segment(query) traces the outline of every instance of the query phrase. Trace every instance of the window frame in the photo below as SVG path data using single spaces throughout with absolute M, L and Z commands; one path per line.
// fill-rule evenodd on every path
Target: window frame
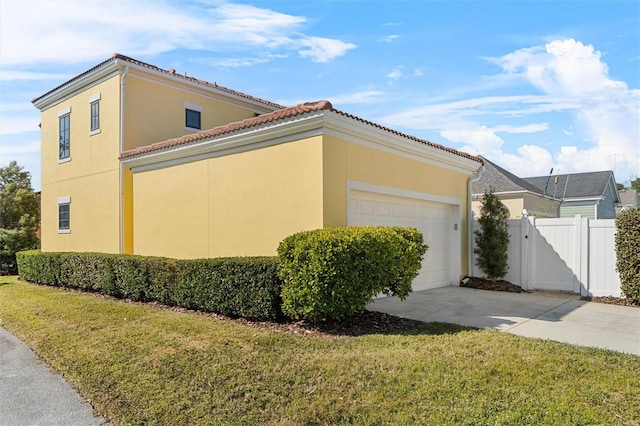
M 57 199 L 58 211 L 58 234 L 67 234 L 71 233 L 70 220 L 70 211 L 71 197 L 61 197 Z
M 202 117 L 203 107 L 199 105 L 184 102 L 183 106 L 185 109 L 185 115 L 184 130 L 189 131 L 193 131 L 197 132 L 202 130 Z M 197 114 L 198 127 L 188 125 L 190 124 L 195 124 L 189 121 L 190 114 Z
M 194 110 L 186 108 L 185 111 L 185 128 L 191 130 L 201 130 L 201 112 Z M 189 124 L 195 124 L 192 122 L 190 123 L 190 115 L 192 120 L 193 120 L 193 118 L 197 116 L 197 126 L 193 126 Z
M 96 93 L 89 98 L 90 112 L 90 129 L 89 136 L 92 136 L 101 132 L 100 125 L 100 107 L 101 93 Z
M 58 141 L 59 163 L 67 162 L 71 160 L 70 149 L 70 121 L 71 109 L 72 108 L 68 107 L 58 112 L 59 129 L 58 136 Z

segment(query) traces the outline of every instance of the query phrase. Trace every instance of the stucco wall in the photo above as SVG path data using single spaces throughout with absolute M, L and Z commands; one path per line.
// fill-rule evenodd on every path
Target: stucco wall
M 530 216 L 554 218 L 558 216 L 560 202 L 546 198 L 533 194 L 521 192 L 516 194 L 498 194 L 499 198 L 505 206 L 509 209 L 510 219 L 517 219 L 522 218 L 523 211 L 525 208 Z M 475 216 L 479 218 L 482 205 L 481 197 L 472 201 L 472 210 Z
M 193 131 L 185 130 L 185 102 L 203 107 L 201 114 L 201 126 L 202 130 L 208 129 L 254 116 L 253 112 L 215 100 L 203 93 L 192 88 L 168 86 L 155 81 L 148 80 L 148 76 L 141 76 L 131 72 L 125 78 L 125 135 L 124 150 L 132 149 L 136 147 L 143 146 L 192 133 Z
M 41 212 L 42 242 L 42 251 L 86 251 L 119 252 L 119 185 L 118 181 L 119 167 L 118 155 L 119 123 L 119 77 L 115 76 L 99 84 L 81 91 L 77 95 L 43 111 L 41 117 L 42 204 Z M 59 124 L 58 113 L 70 107 L 70 160 L 59 164 Z M 59 197 L 70 197 L 70 234 L 58 234 L 58 201 Z M 90 136 L 90 97 L 100 93 L 100 132 Z
M 347 181 L 353 181 L 460 200 L 461 219 L 459 225 L 460 233 L 461 257 L 460 262 L 462 275 L 467 274 L 468 233 L 467 228 L 467 182 L 469 178 L 467 174 L 391 153 L 326 135 L 323 149 L 324 215 L 324 226 L 347 226 Z
M 180 258 L 264 255 L 275 255 L 278 243 L 285 237 L 299 231 L 322 227 L 322 145 L 320 136 L 312 138 L 160 169 L 133 173 L 133 249 L 135 254 L 166 256 Z
M 497 195 L 502 202 L 508 209 L 510 214 L 509 218 L 513 219 L 522 217 L 522 213 L 524 206 L 523 194 L 519 194 L 512 197 L 501 195 Z M 473 213 L 476 218 L 480 217 L 482 205 L 482 197 L 472 199 L 472 209 Z

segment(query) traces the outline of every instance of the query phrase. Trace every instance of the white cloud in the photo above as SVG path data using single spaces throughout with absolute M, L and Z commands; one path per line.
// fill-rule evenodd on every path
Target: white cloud
M 40 122 L 38 116 L 30 117 L 8 117 L 4 116 L 0 122 L 0 135 L 6 136 L 7 135 L 13 135 L 31 132 L 37 132 L 40 130 L 38 126 Z
M 608 67 L 601 59 L 601 53 L 592 46 L 570 39 L 566 40 L 555 40 L 543 46 L 537 46 L 516 51 L 495 60 L 507 73 L 519 74 L 533 85 L 542 91 L 549 94 L 568 96 L 579 96 L 594 93 L 598 93 L 608 89 L 621 88 L 627 87 L 624 82 L 615 81 L 608 78 Z
M 31 72 L 27 71 L 12 71 L 3 71 L 0 75 L 0 81 L 6 81 L 29 80 L 58 80 L 56 81 L 65 80 L 71 78 L 71 76 L 67 74 L 53 73 Z
M 346 43 L 339 40 L 316 37 L 305 37 L 298 42 L 304 47 L 299 51 L 300 57 L 310 57 L 313 62 L 318 62 L 323 63 L 331 61 L 331 60 L 344 55 L 349 50 L 356 48 L 356 45 L 351 43 Z
M 548 174 L 550 169 L 554 167 L 554 161 L 552 155 L 545 149 L 535 145 L 523 145 L 517 149 L 518 155 L 507 154 L 501 151 L 490 153 L 486 157 L 512 172 L 520 177 L 539 176 Z
M 493 90 L 502 84 L 514 95 L 476 97 L 420 106 L 383 117 L 382 121 L 390 125 L 414 129 L 437 130 L 442 137 L 452 142 L 464 144 L 463 150 L 484 155 L 519 175 L 524 170 L 539 173 L 553 166 L 564 173 L 612 169 L 621 180 L 640 173 L 640 89 L 630 89 L 625 82 L 612 79 L 600 52 L 593 47 L 572 39 L 551 41 L 545 45 L 521 49 L 490 61 L 500 66 L 504 73 L 489 78 Z M 514 150 L 518 155 L 505 153 L 510 144 L 509 138 L 503 139 L 497 133 L 540 133 L 552 130 L 573 138 L 576 143 L 569 146 L 560 146 L 551 152 L 541 146 L 523 145 Z M 553 128 L 554 123 L 545 120 L 541 123 L 540 114 L 559 113 L 570 114 L 572 121 L 570 131 L 566 131 L 566 123 Z M 547 143 L 549 135 L 541 135 Z M 585 140 L 577 141 L 578 135 Z
M 274 49 L 281 52 L 296 51 L 315 62 L 326 62 L 341 56 L 356 45 L 336 39 L 310 36 L 299 32 L 308 19 L 248 5 L 221 3 L 193 6 L 174 5 L 163 1 L 110 2 L 100 1 L 58 1 L 26 2 L 0 2 L 0 63 L 7 67 L 41 64 L 88 62 L 106 58 L 116 51 L 129 55 L 151 55 L 182 48 L 236 53 L 254 49 L 273 59 Z
M 8 158 L 11 158 L 17 155 L 37 153 L 41 152 L 40 151 L 40 141 L 31 141 L 31 142 L 15 144 L 3 144 L 0 147 L 0 157 L 3 161 Z
M 395 34 L 384 37 L 380 41 L 389 43 L 399 38 L 399 35 Z
M 404 66 L 400 65 L 400 66 L 395 67 L 392 71 L 387 74 L 386 75 L 387 78 L 395 80 L 400 78 L 403 74 L 403 72 Z
M 446 130 L 439 133 L 444 138 L 455 143 L 463 143 L 466 145 L 461 149 L 464 151 L 476 155 L 487 155 L 486 153 L 499 150 L 504 143 L 503 139 L 497 135 L 491 129 L 483 128 L 472 130 Z
M 346 94 L 338 95 L 334 96 L 329 99 L 333 104 L 334 106 L 338 105 L 359 104 L 369 103 L 376 102 L 378 99 L 385 92 L 370 90 L 368 91 L 364 91 Z
M 505 125 L 501 125 L 491 128 L 495 132 L 500 132 L 516 134 L 523 133 L 535 133 L 544 131 L 548 129 L 549 127 L 548 123 L 536 123 L 520 126 Z

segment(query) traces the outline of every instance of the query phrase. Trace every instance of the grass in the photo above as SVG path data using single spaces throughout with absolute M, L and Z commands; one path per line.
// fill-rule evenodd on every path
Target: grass
M 116 424 L 320 425 L 325 424 L 401 425 L 416 424 L 640 424 L 640 357 L 511 335 L 487 330 L 474 330 L 446 324 L 426 324 L 406 334 L 331 338 L 305 338 L 264 330 L 192 313 L 179 312 L 20 282 L 14 277 L 0 277 L 0 324 L 26 342 L 94 404 L 99 414 L 112 418 Z

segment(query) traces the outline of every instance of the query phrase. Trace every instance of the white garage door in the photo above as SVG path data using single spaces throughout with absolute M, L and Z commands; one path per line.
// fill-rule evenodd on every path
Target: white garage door
M 451 254 L 453 219 L 452 205 L 442 203 L 356 190 L 351 190 L 349 197 L 349 208 L 348 225 L 353 226 L 394 226 L 413 227 L 419 229 L 423 234 L 426 243 L 429 247 L 423 260 L 420 274 L 413 282 L 413 290 L 415 291 L 446 286 L 451 283 Z

